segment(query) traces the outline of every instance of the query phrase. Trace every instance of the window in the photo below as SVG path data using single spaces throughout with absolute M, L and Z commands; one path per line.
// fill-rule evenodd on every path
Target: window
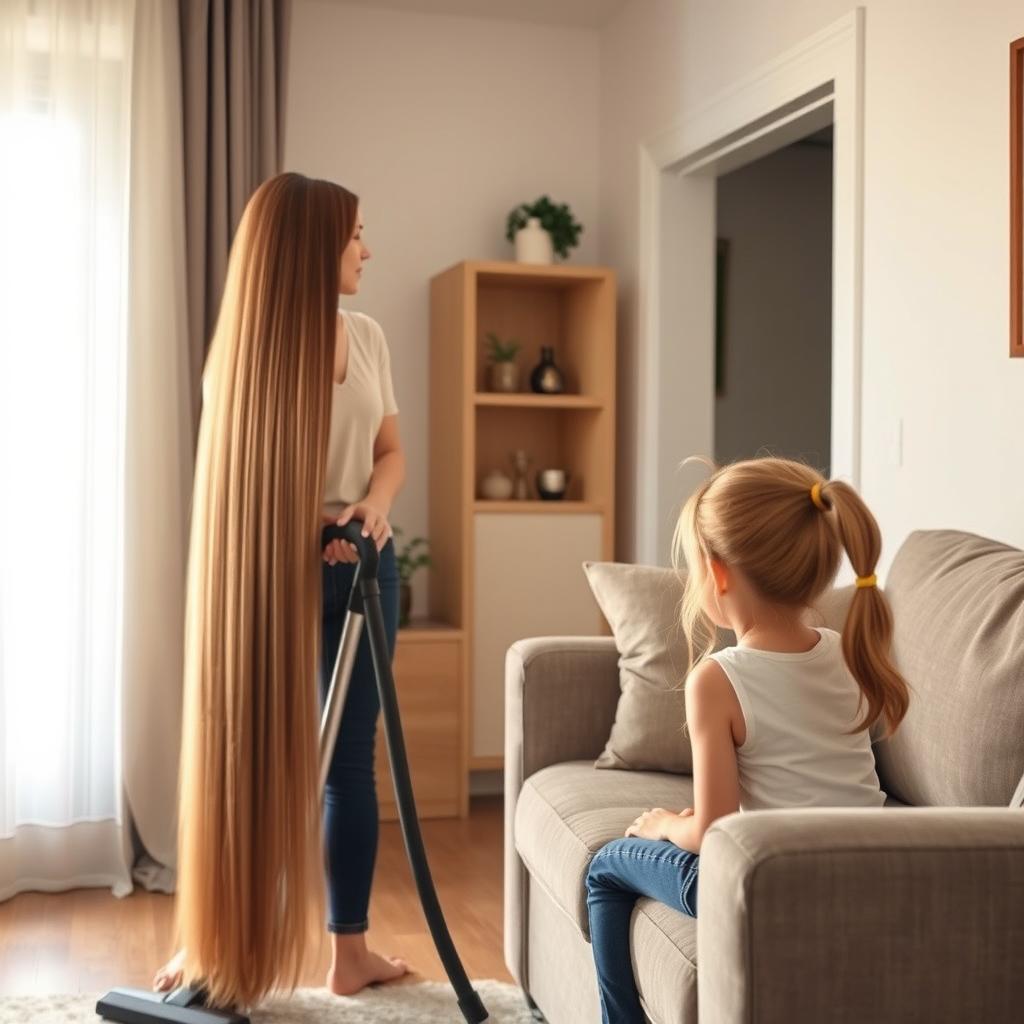
M 61 827 L 119 818 L 121 558 L 128 175 L 132 7 L 130 0 L 5 0 L 0 11 L 0 516 L 0 899 L 18 886 L 5 859 L 5 842 L 25 826 Z M 31 866 L 45 873 L 45 855 Z

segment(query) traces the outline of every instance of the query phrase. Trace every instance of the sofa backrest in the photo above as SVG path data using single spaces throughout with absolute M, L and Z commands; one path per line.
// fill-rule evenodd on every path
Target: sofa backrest
M 876 757 L 883 790 L 905 803 L 916 805 L 1008 805 L 1024 775 L 1024 551 L 967 533 L 942 530 L 913 532 L 899 550 L 886 579 L 885 591 L 894 615 L 893 659 L 911 687 L 910 707 L 904 721 L 892 737 L 877 744 Z

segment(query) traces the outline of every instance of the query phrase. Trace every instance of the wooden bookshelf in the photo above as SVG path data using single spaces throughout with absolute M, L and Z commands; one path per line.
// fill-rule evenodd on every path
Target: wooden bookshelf
M 511 641 L 527 636 L 599 632 L 606 628 L 586 584 L 581 561 L 613 559 L 615 455 L 615 278 L 608 268 L 465 261 L 433 277 L 431 284 L 430 423 L 430 532 L 433 562 L 430 583 L 430 614 L 463 629 L 465 745 L 463 753 L 466 768 L 499 768 L 503 761 L 504 653 Z M 489 392 L 485 338 L 489 331 L 519 340 L 522 392 L 511 394 Z M 512 476 L 509 455 L 516 448 L 531 455 L 531 501 L 490 501 L 480 494 L 481 478 L 497 468 Z M 563 395 L 539 395 L 528 391 L 529 376 L 544 346 L 550 346 L 567 382 Z M 571 476 L 565 500 L 538 501 L 533 480 L 537 469 L 562 468 Z

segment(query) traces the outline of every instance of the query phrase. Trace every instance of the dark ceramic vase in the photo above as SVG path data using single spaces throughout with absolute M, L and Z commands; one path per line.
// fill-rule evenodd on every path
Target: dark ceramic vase
M 563 373 L 554 362 L 553 347 L 541 347 L 541 361 L 533 370 L 530 378 L 531 390 L 536 393 L 545 394 L 561 394 L 565 388 L 565 382 Z

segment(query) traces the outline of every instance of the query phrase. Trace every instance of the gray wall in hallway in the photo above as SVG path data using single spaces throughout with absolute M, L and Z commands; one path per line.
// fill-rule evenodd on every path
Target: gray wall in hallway
M 832 180 L 832 152 L 830 147 L 795 143 L 718 179 L 717 237 L 728 240 L 725 277 L 724 390 L 715 403 L 715 458 L 720 463 L 754 456 L 762 451 L 803 459 L 824 470 L 828 469 L 830 444 Z

